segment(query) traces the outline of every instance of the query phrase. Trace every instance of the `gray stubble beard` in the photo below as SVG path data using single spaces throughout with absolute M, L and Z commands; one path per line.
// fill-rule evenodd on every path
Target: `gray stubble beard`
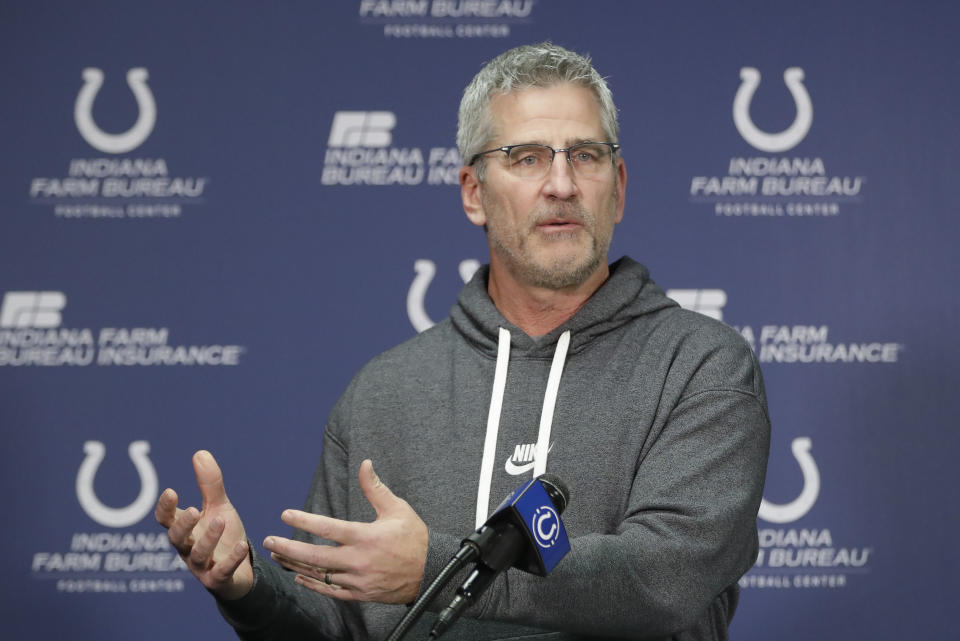
M 524 250 L 528 236 L 515 237 L 515 249 L 504 243 L 499 232 L 491 233 L 488 219 L 488 235 L 492 249 L 503 262 L 510 273 L 521 282 L 531 286 L 554 290 L 559 290 L 580 285 L 596 272 L 606 255 L 612 236 L 605 238 L 593 236 L 589 255 L 581 262 L 577 263 L 578 257 L 571 259 L 558 259 L 547 265 L 542 265 L 530 259 Z M 581 224 L 583 230 L 575 233 L 588 233 L 588 229 L 598 232 L 597 217 L 585 209 L 578 203 L 564 205 L 559 213 L 557 209 L 537 213 L 532 224 L 534 229 L 538 222 L 556 217 L 568 218 Z M 571 234 L 562 234 L 553 239 L 561 242 L 570 238 Z M 516 232 L 511 232 L 511 236 L 517 236 Z

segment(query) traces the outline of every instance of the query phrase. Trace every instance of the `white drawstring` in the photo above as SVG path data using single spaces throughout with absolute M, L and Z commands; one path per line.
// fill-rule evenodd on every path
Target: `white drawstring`
M 535 453 L 533 477 L 535 478 L 545 473 L 549 447 L 549 443 L 555 406 L 561 377 L 570 339 L 570 330 L 563 332 L 558 341 L 550 371 L 542 409 L 538 436 Z
M 503 328 L 499 328 L 498 348 L 495 374 L 488 415 L 487 427 L 484 445 L 479 482 L 476 509 L 476 528 L 479 528 L 486 522 L 489 504 L 489 495 L 501 413 L 509 359 L 510 341 L 510 332 Z
M 510 342 L 510 332 L 500 327 L 499 333 L 497 359 L 488 417 L 478 488 L 476 511 L 476 528 L 480 527 L 486 522 L 489 509 L 489 498 L 498 434 L 509 360 Z M 553 417 L 561 377 L 570 339 L 570 330 L 562 334 L 558 341 L 547 382 L 534 458 L 534 478 L 545 472 Z

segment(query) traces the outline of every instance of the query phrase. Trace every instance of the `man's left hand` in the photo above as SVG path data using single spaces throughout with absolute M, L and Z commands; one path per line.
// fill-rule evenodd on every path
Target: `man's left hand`
M 374 472 L 372 462 L 366 459 L 361 465 L 359 473 L 360 488 L 378 515 L 372 523 L 347 521 L 291 509 L 285 510 L 281 516 L 284 523 L 320 537 L 337 542 L 339 546 L 315 545 L 276 536 L 268 536 L 263 544 L 276 562 L 297 573 L 296 582 L 318 593 L 338 599 L 407 604 L 416 598 L 423 575 L 428 545 L 428 531 L 425 524 L 405 500 L 396 497 Z

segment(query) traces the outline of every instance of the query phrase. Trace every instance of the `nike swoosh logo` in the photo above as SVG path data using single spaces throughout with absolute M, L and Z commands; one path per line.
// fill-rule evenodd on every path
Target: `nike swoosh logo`
M 508 458 L 505 465 L 505 469 L 508 474 L 515 475 L 523 474 L 532 470 L 535 464 L 533 461 L 523 464 L 517 464 L 513 463 L 512 458 Z
M 514 463 L 511 456 L 507 460 L 505 464 L 505 471 L 511 475 L 520 475 L 530 471 L 535 467 L 535 461 L 520 464 Z M 555 442 L 549 445 L 548 452 L 552 451 Z

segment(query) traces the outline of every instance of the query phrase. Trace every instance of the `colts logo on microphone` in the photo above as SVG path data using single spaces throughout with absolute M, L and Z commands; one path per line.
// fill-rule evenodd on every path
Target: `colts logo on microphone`
M 558 541 L 560 537 L 560 519 L 558 514 L 554 508 L 548 505 L 543 505 L 536 510 L 531 521 L 531 530 L 538 546 L 545 549 L 553 547 Z

